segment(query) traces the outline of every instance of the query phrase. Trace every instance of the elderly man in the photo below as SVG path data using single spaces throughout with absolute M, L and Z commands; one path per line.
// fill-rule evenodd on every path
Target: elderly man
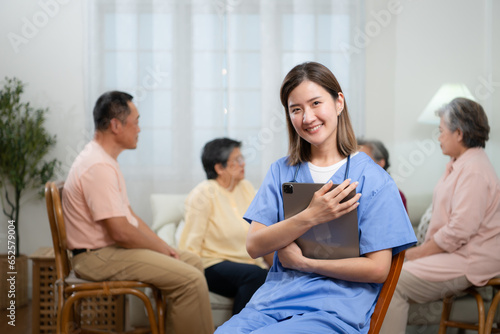
M 93 112 L 95 128 L 95 136 L 74 161 L 64 186 L 63 199 L 63 208 L 67 231 L 68 248 L 73 252 L 72 264 L 75 271 L 80 277 L 90 280 L 137 280 L 156 285 L 170 301 L 168 316 L 176 334 L 213 333 L 213 325 L 206 281 L 203 272 L 201 261 L 196 255 L 174 249 L 162 240 L 134 213 L 129 203 L 124 178 L 116 159 L 123 150 L 136 148 L 140 131 L 138 110 L 132 101 L 132 96 L 124 92 L 112 91 L 103 94 L 97 101 Z

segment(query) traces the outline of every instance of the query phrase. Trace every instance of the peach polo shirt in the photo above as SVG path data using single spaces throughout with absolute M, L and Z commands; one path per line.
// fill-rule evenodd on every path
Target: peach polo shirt
M 484 285 L 487 280 L 500 274 L 500 182 L 488 157 L 482 148 L 470 148 L 457 159 L 453 159 L 447 164 L 445 173 L 438 182 L 433 192 L 433 210 L 425 240 L 432 238 L 445 252 L 414 260 L 405 262 L 404 269 L 420 278 L 432 281 L 443 281 L 453 279 L 465 275 L 470 282 L 479 286 Z
M 105 152 L 103 148 L 94 140 L 85 146 L 84 150 L 77 156 L 69 172 L 64 188 L 62 203 L 67 235 L 68 249 L 79 249 L 83 248 L 94 249 L 105 247 L 115 243 L 111 238 L 105 228 L 99 221 L 110 217 L 126 217 L 127 221 L 134 226 L 138 228 L 138 222 L 131 212 L 124 178 L 120 170 L 118 162 Z

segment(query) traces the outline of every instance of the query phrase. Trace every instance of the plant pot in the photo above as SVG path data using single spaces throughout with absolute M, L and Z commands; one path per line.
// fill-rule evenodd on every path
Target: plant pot
M 12 265 L 8 262 L 8 258 L 6 254 L 0 254 L 0 281 L 2 282 L 0 285 L 0 309 L 4 310 L 14 305 L 16 309 L 28 304 L 28 257 L 25 255 L 21 255 L 15 259 L 15 263 L 13 268 L 9 267 Z

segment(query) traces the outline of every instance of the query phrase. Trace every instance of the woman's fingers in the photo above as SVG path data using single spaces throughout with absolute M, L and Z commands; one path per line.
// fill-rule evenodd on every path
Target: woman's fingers
M 313 213 L 313 216 L 319 224 L 330 220 L 335 219 L 357 208 L 359 204 L 358 201 L 361 196 L 361 193 L 356 194 L 351 198 L 347 200 L 344 200 L 350 193 L 354 191 L 358 184 L 358 182 L 350 183 L 350 179 L 346 180 L 330 191 L 328 191 L 332 186 L 332 181 L 329 182 L 322 187 L 315 193 L 314 197 L 309 206 Z
M 338 196 L 342 191 L 348 187 L 351 180 L 350 179 L 346 179 L 340 184 L 336 187 L 332 189 L 333 183 L 331 180 L 326 183 L 319 189 L 315 192 L 315 197 L 320 197 L 324 196 L 328 193 L 328 198 L 332 198 Z
M 359 205 L 359 198 L 361 197 L 361 193 L 357 193 L 355 196 L 347 201 L 343 202 L 345 203 L 338 204 L 339 211 L 337 212 L 338 214 L 336 218 L 337 218 L 352 211 L 358 207 Z
M 329 200 L 336 199 L 337 203 L 341 203 L 351 192 L 355 190 L 359 182 L 355 181 L 357 182 L 350 183 L 350 179 L 347 179 L 331 191 L 329 193 L 325 194 L 325 197 Z
M 314 193 L 318 196 L 322 196 L 331 190 L 332 186 L 333 186 L 333 182 L 331 180 L 326 183 L 319 189 Z

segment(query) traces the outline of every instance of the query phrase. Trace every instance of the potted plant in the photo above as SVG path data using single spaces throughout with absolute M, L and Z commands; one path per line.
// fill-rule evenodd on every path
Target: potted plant
M 49 134 L 44 127 L 45 116 L 49 109 L 34 108 L 27 102 L 21 102 L 21 96 L 24 91 L 24 85 L 18 78 L 5 78 L 4 84 L 0 91 L 0 196 L 3 212 L 7 219 L 7 248 L 0 250 L 0 253 L 7 252 L 7 256 L 1 256 L 2 273 L 15 273 L 15 293 L 11 294 L 10 284 L 2 284 L 8 291 L 0 291 L 0 308 L 6 308 L 13 302 L 11 297 L 15 296 L 15 303 L 17 307 L 27 303 L 27 257 L 19 254 L 19 215 L 21 207 L 21 198 L 31 191 L 38 190 L 42 195 L 42 186 L 53 177 L 61 163 L 56 159 L 46 160 L 47 153 L 55 146 L 56 137 Z M 26 286 L 22 292 L 24 280 Z

